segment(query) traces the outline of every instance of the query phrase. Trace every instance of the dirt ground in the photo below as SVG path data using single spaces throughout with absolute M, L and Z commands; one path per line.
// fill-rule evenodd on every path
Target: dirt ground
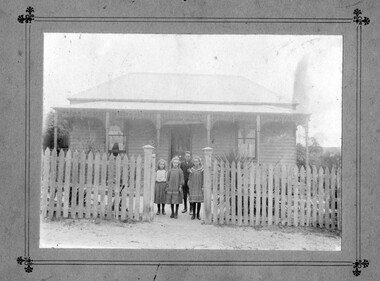
M 295 250 L 318 251 L 341 251 L 341 238 L 339 234 L 325 230 L 303 227 L 281 227 L 277 226 L 259 227 L 246 227 L 207 225 L 196 219 L 192 221 L 188 213 L 180 213 L 178 219 L 172 219 L 168 216 L 170 212 L 167 208 L 167 215 L 156 216 L 152 222 L 127 222 L 83 219 L 79 220 L 67 219 L 56 221 L 41 220 L 40 247 L 45 248 L 108 248 L 131 249 L 218 249 L 259 250 Z

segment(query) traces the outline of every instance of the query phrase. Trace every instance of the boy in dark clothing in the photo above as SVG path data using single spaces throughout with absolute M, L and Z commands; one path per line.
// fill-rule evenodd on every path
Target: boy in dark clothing
M 184 176 L 183 196 L 184 202 L 184 209 L 183 209 L 182 213 L 186 213 L 187 211 L 187 198 L 189 194 L 188 180 L 189 178 L 189 169 L 191 169 L 194 165 L 192 161 L 191 160 L 191 153 L 188 151 L 186 151 L 185 154 L 185 158 L 184 162 L 181 163 L 181 166 L 180 166 L 183 172 Z M 190 206 L 190 216 L 192 213 L 191 207 Z

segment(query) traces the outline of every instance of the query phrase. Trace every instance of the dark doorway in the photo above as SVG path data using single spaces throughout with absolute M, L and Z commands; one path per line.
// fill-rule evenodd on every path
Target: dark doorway
M 171 159 L 175 156 L 179 156 L 182 161 L 184 158 L 185 151 L 191 151 L 191 131 L 190 126 L 182 125 L 178 126 L 172 126 L 171 129 L 171 146 L 170 150 L 171 154 L 170 155 Z

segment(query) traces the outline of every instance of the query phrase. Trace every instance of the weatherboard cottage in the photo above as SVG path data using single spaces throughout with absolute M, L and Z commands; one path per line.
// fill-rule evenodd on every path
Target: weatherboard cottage
M 153 146 L 158 159 L 162 158 L 168 160 L 177 155 L 181 156 L 186 151 L 191 151 L 193 155 L 202 155 L 202 147 L 213 147 L 213 155 L 221 155 L 234 150 L 258 163 L 275 164 L 296 164 L 296 131 L 298 126 L 304 126 L 307 136 L 309 114 L 300 112 L 294 99 L 281 96 L 263 87 L 244 77 L 225 75 L 167 74 L 149 73 L 130 73 L 74 95 L 68 98 L 70 105 L 54 108 L 56 121 L 65 120 L 71 125 L 68 141 L 71 150 L 90 150 L 131 155 L 141 154 L 143 145 L 149 144 Z

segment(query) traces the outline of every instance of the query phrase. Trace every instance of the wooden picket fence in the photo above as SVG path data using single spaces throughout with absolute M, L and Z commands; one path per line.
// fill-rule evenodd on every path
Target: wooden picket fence
M 132 220 L 138 221 L 142 219 L 148 221 L 153 218 L 153 206 L 151 202 L 153 182 L 150 181 L 155 170 L 152 149 L 145 151 L 144 164 L 141 156 L 127 158 L 127 155 L 114 157 L 112 154 L 88 153 L 76 151 L 72 153 L 69 149 L 65 154 L 62 150 L 58 156 L 56 150 L 51 151 L 47 148 L 42 154 L 41 216 L 48 218 L 90 218 Z M 143 178 L 149 178 L 144 184 Z
M 209 176 L 210 176 L 211 191 L 208 195 L 211 199 L 211 205 L 209 209 L 211 213 L 209 223 L 218 224 L 226 224 L 258 226 L 273 225 L 304 226 L 309 226 L 321 228 L 326 228 L 330 230 L 341 229 L 341 170 L 332 167 L 331 171 L 327 168 L 304 167 L 290 166 L 256 165 L 252 163 L 228 163 L 215 159 L 211 164 Z M 205 211 L 208 209 L 206 204 Z
M 335 169 L 308 167 L 287 166 L 259 165 L 251 163 L 234 162 L 230 163 L 211 158 L 212 148 L 205 148 L 204 202 L 203 217 L 206 224 L 226 224 L 244 226 L 274 225 L 305 226 L 341 230 L 341 168 Z M 47 149 L 42 152 L 41 183 L 41 216 L 48 218 L 90 218 L 151 221 L 154 216 L 153 207 L 155 171 L 155 157 L 152 146 L 144 147 L 144 159 L 140 156 L 130 158 L 126 155 L 115 157 L 111 154 L 73 152 L 69 150 L 65 153 Z

